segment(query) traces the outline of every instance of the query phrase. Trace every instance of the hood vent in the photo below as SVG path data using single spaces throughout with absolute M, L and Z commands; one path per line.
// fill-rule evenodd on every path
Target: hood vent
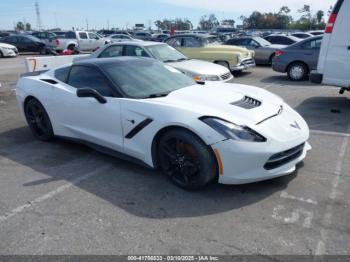
M 260 106 L 261 104 L 261 102 L 260 101 L 250 97 L 246 96 L 244 96 L 241 100 L 231 103 L 231 105 L 237 106 L 246 109 L 252 109 Z

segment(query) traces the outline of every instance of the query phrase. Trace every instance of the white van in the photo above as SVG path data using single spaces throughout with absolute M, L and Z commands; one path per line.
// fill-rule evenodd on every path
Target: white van
M 316 83 L 322 83 L 328 85 L 338 86 L 341 87 L 340 94 L 343 94 L 345 90 L 350 91 L 350 14 L 350 0 L 338 0 L 328 21 L 323 38 L 318 64 L 317 71 L 312 71 L 310 75 L 310 81 Z

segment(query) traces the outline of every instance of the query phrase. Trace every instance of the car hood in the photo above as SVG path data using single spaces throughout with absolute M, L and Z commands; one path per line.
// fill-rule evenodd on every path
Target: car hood
M 168 96 L 161 98 L 149 99 L 156 103 L 163 103 L 167 105 L 177 107 L 195 112 L 200 116 L 212 116 L 221 118 L 236 124 L 247 125 L 255 125 L 275 115 L 278 115 L 284 102 L 281 98 L 261 88 L 251 86 L 236 84 L 214 83 L 210 83 L 203 85 L 195 85 L 180 89 L 170 93 Z M 244 98 L 251 99 L 251 101 L 255 101 L 258 105 L 250 109 L 244 108 Z
M 230 71 L 226 68 L 222 66 L 212 63 L 204 61 L 193 59 L 189 59 L 191 60 L 185 60 L 185 61 L 166 63 L 169 65 L 183 72 L 190 72 L 203 75 L 212 75 L 221 76 L 221 75 L 229 73 Z
M 17 48 L 15 46 L 8 44 L 4 43 L 0 43 L 0 47 L 9 48 Z
M 222 45 L 210 44 L 204 47 L 208 49 L 209 50 L 217 51 L 230 52 L 230 51 L 241 54 L 241 56 L 245 57 L 250 56 L 254 56 L 254 53 L 256 52 L 246 49 L 248 48 L 231 45 Z

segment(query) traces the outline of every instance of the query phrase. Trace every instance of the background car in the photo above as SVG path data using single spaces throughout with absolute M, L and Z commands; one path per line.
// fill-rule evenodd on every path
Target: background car
M 245 69 L 250 68 L 255 66 L 254 55 L 254 51 L 249 51 L 248 49 L 236 46 L 229 46 L 221 45 L 217 42 L 217 38 L 213 36 L 201 34 L 181 34 L 168 38 L 165 42 L 171 46 L 177 49 L 182 53 L 188 57 L 192 59 L 196 59 L 203 60 L 219 64 L 228 68 L 233 71 L 241 71 Z
M 36 32 L 32 32 L 31 35 L 35 37 L 36 37 L 42 41 L 47 47 L 56 50 L 59 45 L 59 40 L 56 34 L 55 34 L 51 32 L 43 31 L 40 31 Z
M 264 38 L 272 44 L 287 45 L 291 45 L 300 41 L 302 40 L 293 36 L 284 35 L 280 34 L 275 34 L 277 35 L 270 35 Z
M 299 81 L 304 79 L 312 70 L 316 70 L 319 56 L 319 54 L 322 42 L 322 36 L 318 36 L 309 38 L 292 45 L 280 50 L 277 50 L 272 65 L 273 70 L 278 72 L 287 73 L 289 78 L 294 81 Z
M 18 51 L 16 47 L 12 45 L 4 43 L 0 43 L 0 58 L 7 57 L 16 57 L 18 55 Z
M 144 41 L 139 42 L 125 42 L 112 44 L 102 47 L 89 56 L 88 58 L 103 58 L 123 56 L 131 56 L 152 57 L 175 68 L 186 75 L 199 82 L 214 81 L 228 82 L 232 80 L 233 76 L 227 68 L 205 61 L 190 59 L 175 49 L 164 43 L 160 43 Z
M 170 35 L 168 34 L 153 34 L 151 38 L 151 41 L 160 42 L 162 42 L 168 38 L 169 38 Z
M 315 30 L 314 31 L 310 31 L 306 32 L 309 33 L 313 35 L 314 36 L 323 35 L 325 31 L 321 30 Z
M 228 40 L 225 44 L 225 45 L 229 45 L 242 46 L 254 51 L 255 53 L 254 59 L 257 64 L 266 64 L 270 65 L 272 64 L 272 60 L 275 55 L 275 51 L 282 48 L 287 47 L 284 45 L 274 45 L 269 42 L 266 40 L 260 37 L 243 37 L 239 38 L 235 38 Z
M 1 42 L 10 44 L 14 46 L 18 49 L 19 52 L 37 52 L 41 54 L 45 54 L 48 52 L 47 48 L 45 44 L 41 42 L 41 40 L 33 36 L 29 35 L 12 35 L 5 37 L 0 40 Z
M 295 32 L 297 33 L 293 33 L 290 35 L 298 38 L 303 39 L 305 39 L 313 36 L 315 35 L 309 34 L 311 33 L 301 32 Z
M 131 41 L 143 41 L 138 39 L 133 38 L 129 35 L 123 34 L 113 34 L 107 37 L 107 38 L 111 40 L 112 42 L 116 42 Z
M 152 37 L 152 35 L 150 33 L 146 32 L 135 32 L 133 35 L 134 38 L 137 39 L 143 40 L 146 41 L 150 41 Z

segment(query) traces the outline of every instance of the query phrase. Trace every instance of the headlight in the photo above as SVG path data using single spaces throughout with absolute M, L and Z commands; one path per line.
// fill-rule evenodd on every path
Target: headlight
M 221 119 L 212 117 L 202 117 L 199 119 L 208 125 L 222 135 L 228 139 L 239 140 L 247 141 L 252 142 L 266 142 L 266 138 L 256 132 L 248 127 L 244 126 L 237 125 Z
M 221 79 L 218 76 L 214 75 L 196 75 L 192 76 L 193 80 L 198 81 L 218 81 Z
M 13 51 L 12 48 L 4 47 L 1 48 L 7 51 Z

